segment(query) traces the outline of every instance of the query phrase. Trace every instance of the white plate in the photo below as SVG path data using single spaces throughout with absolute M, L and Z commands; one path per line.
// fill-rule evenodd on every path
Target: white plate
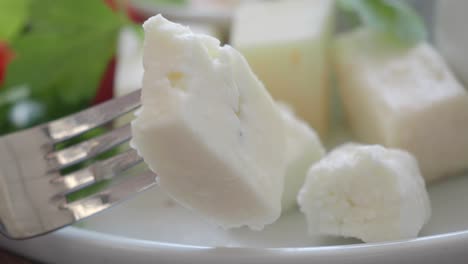
M 468 258 L 468 230 L 468 214 L 468 176 L 454 177 L 447 181 L 437 183 L 429 188 L 433 211 L 433 215 L 429 223 L 423 230 L 420 238 L 411 240 L 376 244 L 361 244 L 353 239 L 321 238 L 307 236 L 303 216 L 296 211 L 281 217 L 279 221 L 260 232 L 243 229 L 225 231 L 209 225 L 196 215 L 178 206 L 165 196 L 161 190 L 155 188 L 128 202 L 89 219 L 84 224 L 86 228 L 70 227 L 42 237 L 25 241 L 10 241 L 0 238 L 0 245 L 32 258 L 50 263 L 226 263 L 330 263 L 445 263 L 465 263 Z
M 161 190 L 155 188 L 128 202 L 91 218 L 84 223 L 85 228 L 69 227 L 42 237 L 25 241 L 11 241 L 0 237 L 0 245 L 34 259 L 50 263 L 201 263 L 264 263 L 268 264 L 283 263 L 341 263 L 468 263 L 468 175 L 452 178 L 446 181 L 437 183 L 429 187 L 433 213 L 431 220 L 424 228 L 419 239 L 377 244 L 360 244 L 357 240 L 322 237 L 311 237 L 306 234 L 305 219 L 297 210 L 283 216 L 277 222 L 260 232 L 256 232 L 245 229 L 225 231 L 207 224 L 198 216 L 178 206 L 163 194 Z M 213 16 L 213 20 L 227 22 L 230 15 Z M 199 17 L 209 16 L 205 14 Z

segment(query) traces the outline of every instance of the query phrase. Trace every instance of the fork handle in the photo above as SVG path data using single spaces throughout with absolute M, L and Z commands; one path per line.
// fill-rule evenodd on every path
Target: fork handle
M 20 177 L 15 177 L 21 174 L 20 167 L 14 154 L 8 145 L 8 137 L 4 137 L 0 139 L 0 219 L 3 226 L 2 227 L 7 234 L 12 233 L 23 233 L 23 230 L 31 230 L 38 229 L 37 223 L 40 222 L 35 219 L 31 219 L 33 209 L 25 199 L 27 196 L 26 191 L 20 180 Z
M 45 148 L 39 148 L 35 149 L 30 147 L 35 145 L 46 146 L 47 139 L 33 130 L 27 130 L 5 136 L 0 138 L 0 220 L 2 225 L 0 231 L 10 238 L 25 238 L 35 236 L 52 230 L 74 221 L 73 215 L 68 211 L 60 210 L 59 205 L 62 201 L 52 201 L 52 194 L 57 193 L 53 185 L 50 184 L 51 178 L 37 172 L 47 171 L 45 167 L 44 152 Z

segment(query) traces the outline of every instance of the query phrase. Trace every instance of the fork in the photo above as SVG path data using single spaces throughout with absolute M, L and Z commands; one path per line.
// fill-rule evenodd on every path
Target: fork
M 136 151 L 131 149 L 73 172 L 63 175 L 61 170 L 89 159 L 131 139 L 131 132 L 129 124 L 111 130 L 100 136 L 92 138 L 61 150 L 55 150 L 55 145 L 78 136 L 92 129 L 110 122 L 120 116 L 135 109 L 140 106 L 140 90 L 66 117 L 0 138 L 0 232 L 11 239 L 25 239 L 48 233 L 100 212 L 127 198 L 156 184 L 156 175 L 148 170 L 121 180 L 90 196 L 71 202 L 67 202 L 66 195 L 101 181 L 117 178 L 125 171 L 142 162 Z

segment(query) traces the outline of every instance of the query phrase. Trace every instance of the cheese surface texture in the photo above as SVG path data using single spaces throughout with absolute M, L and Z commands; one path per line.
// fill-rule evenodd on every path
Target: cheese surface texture
M 430 204 L 424 181 L 418 168 L 417 162 L 413 156 L 407 152 L 394 149 L 387 149 L 378 145 L 367 145 L 347 144 L 336 149 L 310 168 L 304 185 L 301 189 L 298 199 L 301 211 L 306 215 L 310 234 L 318 234 L 358 238 L 366 242 L 374 242 L 412 238 L 416 237 L 424 224 L 428 221 L 431 213 Z
M 142 96 L 142 106 L 132 124 L 133 139 L 131 143 L 149 166 L 158 175 L 161 188 L 182 205 L 199 213 L 212 222 L 225 228 L 248 226 L 254 229 L 260 229 L 278 218 L 281 211 L 281 198 L 285 168 L 285 154 L 286 142 L 282 116 L 268 92 L 254 74 L 241 54 L 229 46 L 221 46 L 217 39 L 204 35 L 194 34 L 186 27 L 171 22 L 158 15 L 144 22 L 145 37 L 143 55 L 144 72 Z

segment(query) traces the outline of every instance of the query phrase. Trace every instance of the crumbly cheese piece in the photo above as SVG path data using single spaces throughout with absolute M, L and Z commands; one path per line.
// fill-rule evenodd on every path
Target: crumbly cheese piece
M 429 200 L 424 181 L 419 171 L 416 159 L 409 152 L 393 149 L 387 149 L 378 145 L 365 146 L 361 145 L 345 145 L 336 149 L 310 168 L 305 183 L 300 192 L 298 199 L 301 211 L 306 215 L 310 233 L 358 238 L 366 242 L 374 242 L 412 238 L 416 237 L 424 224 L 428 221 L 431 213 Z
M 390 47 L 367 31 L 359 30 L 338 37 L 335 56 L 341 97 L 348 120 L 353 132 L 361 142 L 381 144 L 390 147 L 405 149 L 416 157 L 424 177 L 429 181 L 457 172 L 468 167 L 468 93 L 455 78 L 437 52 L 428 43 L 422 43 L 410 48 L 402 48 Z
M 173 23 L 158 15 L 144 22 L 145 33 L 143 62 L 145 71 L 143 81 L 142 106 L 132 124 L 133 139 L 131 143 L 149 166 L 158 175 L 161 188 L 181 204 L 198 212 L 217 225 L 227 228 L 243 226 L 259 229 L 277 219 L 281 211 L 281 198 L 285 168 L 285 152 L 286 140 L 282 117 L 270 95 L 251 70 L 241 54 L 229 46 L 221 46 L 217 39 L 204 35 L 193 34 L 189 28 Z
M 244 2 L 235 12 L 231 37 L 231 44 L 245 56 L 253 70 L 264 84 L 276 100 L 283 101 L 291 105 L 300 118 L 304 119 L 319 133 L 322 138 L 327 135 L 329 119 L 329 91 L 328 86 L 329 48 L 331 41 L 333 14 L 333 0 L 284 0 L 282 1 L 258 1 Z
M 321 159 L 325 155 L 325 150 L 316 132 L 306 123 L 297 117 L 289 106 L 282 103 L 278 103 L 278 107 L 280 108 L 284 122 L 286 134 L 286 172 L 284 182 L 284 188 L 282 200 L 282 211 L 286 212 L 297 205 L 297 195 L 300 189 L 303 184 L 308 170 L 311 165 Z

